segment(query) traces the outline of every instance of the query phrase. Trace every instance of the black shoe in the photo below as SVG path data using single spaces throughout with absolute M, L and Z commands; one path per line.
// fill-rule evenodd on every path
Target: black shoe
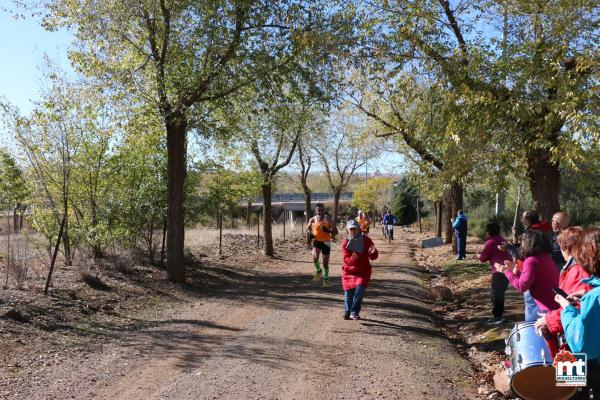
M 345 312 L 344 315 L 344 320 L 349 320 L 350 318 L 350 312 Z

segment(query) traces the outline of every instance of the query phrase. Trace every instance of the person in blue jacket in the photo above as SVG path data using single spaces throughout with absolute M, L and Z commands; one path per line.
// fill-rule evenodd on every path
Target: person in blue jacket
M 574 353 L 586 353 L 588 362 L 587 377 L 587 388 L 592 390 L 595 398 L 600 398 L 600 227 L 591 227 L 585 230 L 576 247 L 573 254 L 579 263 L 591 276 L 580 281 L 589 285 L 593 288 L 583 295 L 579 301 L 581 307 L 577 308 L 574 304 L 582 293 L 574 293 L 569 295 L 569 300 L 558 295 L 554 298 L 563 308 L 561 315 L 561 321 L 565 334 L 565 338 L 570 349 Z
M 463 210 L 458 210 L 457 216 L 453 221 L 452 227 L 454 230 L 456 241 L 457 260 L 461 260 L 465 259 L 466 255 L 467 226 L 467 216 L 463 212 Z
M 391 239 L 393 240 L 393 227 L 397 222 L 396 218 L 395 217 L 389 209 L 386 214 L 384 216 L 382 221 L 383 223 L 384 229 L 388 229 L 389 234 Z

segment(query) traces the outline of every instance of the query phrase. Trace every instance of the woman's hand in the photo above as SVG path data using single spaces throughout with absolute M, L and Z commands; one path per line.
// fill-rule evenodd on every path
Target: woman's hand
M 354 252 L 353 252 L 351 256 L 352 259 L 354 260 L 358 260 L 359 256 L 358 253 Z
M 375 246 L 376 245 L 371 245 L 368 251 L 368 252 L 370 255 L 375 253 L 377 250 Z
M 535 322 L 534 327 L 536 332 L 538 336 L 543 337 L 549 337 L 550 333 L 545 316 L 546 315 L 542 313 L 538 313 L 539 319 Z
M 568 295 L 567 299 L 569 300 L 578 301 L 581 299 L 586 292 L 585 289 L 581 289 L 581 290 L 574 292 Z
M 507 269 L 507 267 L 503 264 L 498 263 L 494 263 L 494 266 L 497 271 L 501 273 L 504 273 Z
M 570 305 L 570 304 L 569 300 L 568 300 L 562 296 L 557 294 L 554 299 L 556 302 L 560 304 L 562 308 L 564 308 Z

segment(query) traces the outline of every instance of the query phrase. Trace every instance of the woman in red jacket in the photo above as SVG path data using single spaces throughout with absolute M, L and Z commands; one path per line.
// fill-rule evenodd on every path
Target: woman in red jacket
M 370 264 L 370 260 L 375 260 L 378 256 L 378 252 L 371 239 L 361 233 L 359 223 L 355 220 L 350 220 L 347 224 L 348 238 L 343 241 L 341 247 L 343 260 L 342 271 L 342 284 L 344 292 L 344 319 L 358 320 L 365 289 L 368 287 L 368 283 L 370 279 L 372 268 Z
M 557 237 L 557 242 L 560 247 L 562 255 L 567 262 L 561 270 L 559 277 L 559 288 L 563 289 L 569 295 L 579 292 L 583 293 L 592 290 L 590 286 L 581 282 L 582 279 L 589 278 L 590 274 L 575 260 L 576 250 L 576 246 L 582 235 L 583 231 L 581 227 L 571 227 L 563 230 Z M 553 357 L 559 350 L 555 336 L 564 332 L 561 322 L 561 308 L 550 311 L 538 319 L 535 326 L 540 336 L 549 337 L 548 342 Z

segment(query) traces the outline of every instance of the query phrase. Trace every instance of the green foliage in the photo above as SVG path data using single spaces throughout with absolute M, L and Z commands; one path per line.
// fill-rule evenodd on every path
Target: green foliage
M 572 217 L 572 224 L 577 225 L 598 225 L 600 222 L 600 178 L 598 161 L 595 158 L 581 163 L 576 168 L 563 168 L 563 183 L 561 186 L 561 202 L 563 206 L 563 210 L 568 212 Z
M 521 0 L 504 2 L 482 0 L 458 6 L 453 2 L 416 2 L 408 0 L 380 0 L 369 4 L 366 24 L 374 34 L 365 35 L 370 59 L 364 70 L 366 84 L 359 85 L 355 99 L 357 104 L 381 123 L 381 131 L 398 136 L 399 150 L 415 162 L 423 176 L 437 191 L 449 182 L 486 181 L 497 187 L 506 186 L 505 177 L 516 169 L 526 172 L 532 185 L 534 200 L 548 213 L 558 206 L 554 190 L 535 178 L 535 174 L 551 174 L 557 166 L 556 162 L 571 164 L 580 159 L 582 150 L 597 141 L 599 106 L 597 92 L 598 2 L 562 1 L 539 3 Z
M 212 162 L 201 165 L 202 176 L 199 188 L 199 201 L 204 215 L 209 215 L 213 216 L 220 212 L 225 212 L 234 210 L 238 208 L 241 201 L 254 199 L 260 195 L 260 186 L 262 182 L 262 178 L 259 172 L 255 170 L 238 172 L 226 168 L 222 165 Z
M 105 221 L 114 236 L 121 239 L 128 246 L 136 245 L 140 237 L 151 229 L 161 228 L 166 217 L 166 174 L 167 162 L 165 141 L 162 130 L 156 119 L 132 119 L 125 127 L 126 135 L 123 140 L 116 148 L 109 162 L 112 179 L 121 183 L 113 188 L 106 202 L 107 211 Z M 137 134 L 142 127 L 145 131 L 144 135 Z
M 415 185 L 411 183 L 407 177 L 403 177 L 396 185 L 394 189 L 394 196 L 392 200 L 391 209 L 396 218 L 399 225 L 409 225 L 417 221 L 417 208 L 416 210 L 417 201 L 419 201 L 419 207 L 423 213 L 423 204 L 419 197 L 419 193 Z
M 29 190 L 27 186 L 21 170 L 17 165 L 16 160 L 12 157 L 8 151 L 0 149 L 0 209 L 5 209 L 14 207 L 18 203 L 23 203 L 29 195 Z
M 354 195 L 352 203 L 352 206 L 366 212 L 374 212 L 378 214 L 389 208 L 392 198 L 394 178 L 374 178 L 368 180 L 367 187 L 361 180 L 354 185 Z

